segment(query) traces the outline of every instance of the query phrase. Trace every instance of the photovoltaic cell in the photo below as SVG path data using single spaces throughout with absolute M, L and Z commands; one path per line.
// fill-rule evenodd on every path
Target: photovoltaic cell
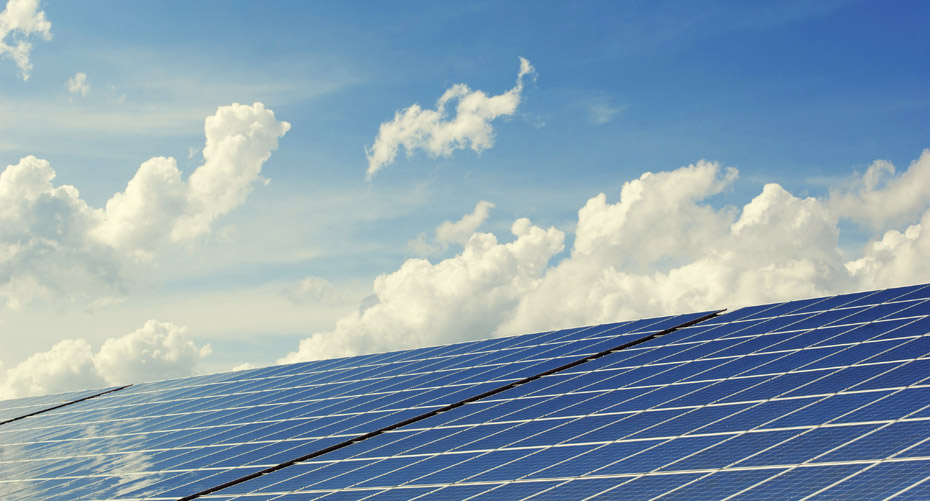
M 113 390 L 117 388 L 100 389 L 77 391 L 57 394 L 0 401 L 0 425 L 11 421 L 20 419 L 56 408 L 78 402 Z
M 76 403 L 69 403 L 96 392 L 7 401 L 0 404 L 3 415 L 17 416 L 63 402 L 69 405 L 5 424 L 0 430 L 0 496 L 21 500 L 37 496 L 174 499 L 195 493 L 384 428 L 564 364 L 641 338 L 702 316 L 685 315 L 428 348 L 141 384 Z M 409 462 L 406 458 L 379 461 L 377 468 Z M 347 473 L 328 479 L 328 485 L 355 478 Z
M 702 317 L 695 314 L 293 365 L 139 385 L 0 426 L 0 493 L 9 498 L 62 497 L 173 499 L 208 490 L 203 499 L 649 499 L 795 498 L 914 497 L 928 494 L 930 456 L 930 357 L 930 287 L 925 285 L 743 308 L 654 338 L 650 334 Z M 320 453 L 291 464 L 308 451 Z M 235 484 L 213 491 L 231 479 Z

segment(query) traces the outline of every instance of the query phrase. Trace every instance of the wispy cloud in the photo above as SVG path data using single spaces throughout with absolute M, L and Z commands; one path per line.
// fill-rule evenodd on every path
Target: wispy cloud
M 587 107 L 588 117 L 590 121 L 596 125 L 601 125 L 613 121 L 620 113 L 626 109 L 626 106 L 617 106 L 601 101 L 596 102 L 588 102 Z
M 80 100 L 65 89 L 60 95 L 51 96 L 35 86 L 0 95 L 3 118 L 0 122 L 0 140 L 6 148 L 27 154 L 41 149 L 41 154 L 49 156 L 78 149 L 80 144 L 125 138 L 128 144 L 146 136 L 173 136 L 196 133 L 206 115 L 211 114 L 220 103 L 258 101 L 283 106 L 316 100 L 365 81 L 369 77 L 364 70 L 333 59 L 308 57 L 308 61 L 256 61 L 246 70 L 237 65 L 241 62 L 231 58 L 219 62 L 197 52 L 132 46 L 111 48 L 68 47 L 75 59 L 97 61 L 111 71 L 86 71 L 90 92 Z
M 471 148 L 477 154 L 494 145 L 494 133 L 491 122 L 501 116 L 513 115 L 521 101 L 525 78 L 536 74 L 528 60 L 520 57 L 520 69 L 515 86 L 503 94 L 490 96 L 479 90 L 472 90 L 465 84 L 456 84 L 445 91 L 436 104 L 436 109 L 423 109 L 417 104 L 396 112 L 393 121 L 382 123 L 372 146 L 365 149 L 369 164 L 366 175 L 369 180 L 377 171 L 395 160 L 399 147 L 403 146 L 409 156 L 416 150 L 421 149 L 434 156 L 450 156 L 457 149 Z M 447 108 L 455 102 L 455 115 L 450 117 Z
M 0 14 L 0 57 L 9 58 L 13 60 L 17 66 L 24 81 L 28 81 L 32 69 L 32 65 L 29 59 L 32 46 L 27 40 L 32 37 L 37 37 L 46 41 L 51 40 L 51 23 L 46 19 L 44 11 L 39 11 L 38 0 L 8 0 L 6 7 Z
M 66 86 L 70 94 L 75 95 L 87 96 L 90 90 L 90 86 L 87 82 L 87 75 L 82 72 L 77 72 L 74 76 L 68 79 Z
M 459 244 L 464 245 L 470 237 L 489 216 L 490 209 L 494 207 L 493 203 L 482 200 L 477 203 L 472 213 L 464 215 L 459 221 L 445 221 L 438 226 L 435 231 L 435 236 L 432 240 L 425 234 L 420 234 L 417 239 L 408 242 L 408 246 L 418 255 L 427 256 L 442 252 L 448 249 L 450 244 Z
M 339 292 L 330 282 L 320 277 L 314 276 L 308 276 L 301 280 L 296 287 L 285 289 L 282 293 L 294 303 L 311 302 L 331 302 L 338 299 Z

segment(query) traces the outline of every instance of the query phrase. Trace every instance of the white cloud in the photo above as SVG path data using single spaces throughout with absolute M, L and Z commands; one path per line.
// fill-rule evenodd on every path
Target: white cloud
M 553 228 L 545 229 L 532 225 L 528 219 L 519 219 L 513 224 L 512 232 L 517 238 L 510 243 L 499 243 L 495 235 L 483 233 L 473 234 L 460 254 L 433 264 L 424 259 L 409 259 L 396 272 L 379 276 L 373 283 L 378 302 L 361 311 L 352 313 L 339 320 L 335 329 L 327 333 L 318 333 L 302 341 L 298 351 L 290 353 L 282 362 L 289 362 L 460 341 L 490 332 L 503 321 L 523 295 L 537 286 L 550 258 L 563 248 L 564 234 Z
M 904 173 L 894 178 L 895 168 L 890 162 L 882 160 L 874 161 L 863 175 L 854 177 L 847 186 L 831 191 L 830 201 L 831 207 L 840 215 L 876 230 L 912 222 L 930 203 L 930 150 L 924 150 L 918 159 L 914 161 Z
M 93 358 L 94 365 L 108 384 L 124 384 L 135 382 L 184 376 L 192 374 L 199 361 L 211 353 L 210 344 L 198 347 L 192 340 L 186 338 L 186 328 L 177 326 L 171 323 L 150 320 L 141 328 L 123 337 L 107 339 Z
M 903 284 L 927 281 L 930 274 L 930 209 L 923 213 L 920 223 L 909 226 L 905 231 L 889 230 L 881 238 L 867 244 L 863 258 L 846 263 L 849 271 L 866 289 L 881 287 L 887 284 Z
M 425 234 L 420 234 L 417 239 L 408 242 L 408 246 L 418 255 L 423 256 L 433 255 L 447 250 L 450 244 L 465 244 L 470 237 L 489 216 L 490 209 L 494 207 L 493 203 L 482 200 L 477 203 L 472 213 L 467 214 L 457 221 L 445 221 L 438 226 L 435 231 L 435 243 L 431 243 Z
M 843 292 L 855 286 L 846 270 L 843 256 L 837 248 L 838 220 L 821 201 L 813 198 L 798 199 L 776 184 L 764 185 L 762 192 L 738 211 L 732 208 L 715 209 L 699 202 L 717 193 L 736 178 L 736 171 L 728 168 L 722 175 L 717 164 L 703 162 L 669 172 L 648 174 L 624 186 L 619 203 L 606 205 L 603 194 L 590 200 L 579 213 L 578 232 L 572 255 L 548 272 L 541 287 L 524 297 L 511 320 L 498 331 L 511 333 L 562 326 L 590 324 L 645 316 L 737 306 Z
M 4 399 L 47 394 L 89 388 L 102 387 L 107 384 L 93 366 L 93 350 L 89 343 L 82 339 L 69 339 L 58 342 L 50 351 L 35 354 L 15 367 L 7 370 L 0 385 L 0 398 Z
M 95 230 L 95 236 L 112 247 L 145 255 L 164 242 L 185 243 L 209 232 L 209 226 L 218 217 L 227 213 L 243 202 L 255 183 L 260 180 L 261 167 L 277 146 L 277 140 L 289 130 L 290 124 L 276 120 L 272 112 L 259 103 L 250 106 L 237 104 L 218 108 L 217 113 L 205 120 L 206 143 L 203 150 L 204 164 L 196 169 L 185 183 L 174 158 L 156 157 L 144 162 L 123 193 L 117 193 L 107 202 L 102 224 Z
M 6 7 L 0 14 L 0 57 L 12 58 L 17 66 L 24 81 L 29 79 L 32 67 L 29 57 L 32 46 L 27 40 L 30 36 L 35 36 L 47 41 L 51 39 L 51 23 L 46 19 L 44 11 L 38 11 L 38 0 L 8 0 Z
M 69 301 L 92 303 L 124 292 L 122 268 L 152 258 L 161 247 L 171 244 L 187 244 L 208 233 L 212 222 L 242 203 L 260 177 L 261 166 L 277 146 L 277 141 L 289 128 L 289 123 L 276 121 L 273 112 L 256 102 L 253 106 L 235 104 L 218 108 L 217 113 L 205 120 L 206 143 L 203 152 L 205 162 L 184 181 L 174 158 L 156 157 L 143 163 L 124 191 L 113 196 L 103 209 L 92 208 L 80 198 L 78 190 L 71 185 L 53 186 L 55 173 L 47 161 L 30 156 L 0 172 L 0 302 L 15 310 L 34 300 L 64 298 Z
M 198 346 L 186 336 L 186 329 L 170 323 L 149 320 L 142 328 L 118 338 L 107 339 L 95 354 L 89 342 L 82 339 L 68 339 L 60 341 L 48 351 L 35 354 L 11 369 L 6 370 L 0 381 L 0 399 L 13 398 L 116 385 L 135 383 L 159 379 L 188 376 L 194 374 L 201 359 L 210 354 L 211 350 L 209 345 Z
M 930 202 L 904 189 L 899 182 L 889 182 L 881 188 L 867 178 L 862 181 L 861 214 L 884 210 L 887 216 L 875 220 L 886 224 L 912 216 L 912 224 L 902 231 L 892 228 L 878 232 L 858 256 L 846 256 L 838 247 L 841 220 L 859 214 L 837 209 L 837 191 L 830 198 L 796 197 L 777 184 L 765 184 L 758 195 L 741 207 L 712 207 L 707 200 L 733 185 L 738 171 L 705 160 L 670 172 L 648 173 L 624 184 L 617 202 L 609 203 L 605 194 L 594 196 L 579 211 L 572 254 L 550 267 L 549 259 L 561 250 L 562 232 L 536 228 L 528 259 L 508 255 L 508 245 L 522 245 L 527 236 L 521 236 L 512 244 L 498 244 L 492 234 L 474 233 L 462 254 L 433 265 L 424 260 L 408 260 L 397 272 L 379 277 L 374 286 L 379 303 L 344 317 L 331 332 L 313 334 L 283 361 L 346 355 L 473 339 L 493 334 L 504 335 L 710 309 L 723 308 L 911 284 L 930 281 Z M 915 181 L 924 173 L 927 152 L 897 179 Z M 900 209 L 882 207 L 891 196 L 912 197 Z M 524 219 L 514 225 L 530 225 Z
M 515 112 L 521 101 L 525 76 L 535 74 L 535 70 L 526 59 L 520 57 L 520 69 L 515 86 L 503 94 L 490 96 L 479 90 L 473 90 L 464 84 L 457 84 L 447 89 L 437 102 L 435 110 L 423 109 L 417 104 L 396 112 L 393 121 L 382 123 L 371 148 L 365 148 L 369 164 L 366 175 L 369 180 L 378 170 L 394 161 L 401 145 L 410 156 L 416 149 L 422 149 L 434 156 L 450 156 L 457 149 L 472 148 L 477 154 L 494 145 L 494 133 L 490 122 L 501 116 L 510 116 Z M 456 101 L 455 116 L 448 117 L 447 105 Z
M 79 94 L 86 97 L 89 92 L 90 88 L 87 82 L 87 75 L 82 72 L 77 72 L 73 77 L 69 78 L 66 84 L 68 91 L 72 94 Z
M 234 366 L 230 371 L 233 372 L 247 370 L 254 369 L 258 367 L 258 366 L 252 363 L 248 362 Z
M 436 230 L 436 240 L 441 243 L 453 243 L 464 244 L 477 229 L 489 216 L 489 210 L 494 207 L 493 203 L 482 200 L 477 203 L 472 213 L 466 215 L 461 219 L 455 222 L 447 221 L 439 225 Z
M 589 103 L 587 108 L 588 110 L 589 120 L 596 125 L 602 125 L 614 120 L 618 114 L 625 110 L 627 106 L 616 106 L 603 102 L 596 102 L 594 103 Z
M 307 301 L 316 302 L 325 302 L 338 299 L 338 291 L 330 282 L 320 277 L 312 276 L 308 276 L 301 280 L 296 288 L 284 290 L 284 295 L 290 299 L 295 303 L 299 303 Z
M 640 178 L 623 184 L 618 204 L 608 204 L 604 193 L 589 200 L 579 212 L 573 255 L 591 255 L 595 259 L 615 267 L 641 271 L 678 264 L 696 259 L 728 224 L 732 215 L 725 211 L 717 211 L 701 202 L 706 198 L 718 193 L 730 185 L 737 175 L 736 169 L 728 168 L 721 175 L 718 164 L 703 161 L 671 172 L 645 173 Z
M 71 186 L 52 186 L 54 172 L 47 161 L 30 156 L 0 172 L 0 302 L 13 309 L 20 309 L 32 300 L 62 297 L 70 301 L 89 302 L 118 291 L 123 286 L 119 276 L 119 256 L 109 247 L 89 236 L 99 222 L 99 214 L 80 199 L 77 189 Z

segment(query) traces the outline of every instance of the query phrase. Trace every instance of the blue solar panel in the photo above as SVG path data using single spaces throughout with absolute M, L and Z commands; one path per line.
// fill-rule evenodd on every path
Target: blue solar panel
M 898 385 L 913 384 L 914 377 L 896 369 L 899 364 L 873 363 L 878 354 L 904 350 L 912 338 L 885 343 L 810 345 L 825 341 L 827 331 L 835 337 L 858 327 L 828 330 L 807 337 L 808 330 L 794 334 L 785 328 L 811 316 L 772 321 L 759 312 L 754 315 L 772 329 L 783 329 L 777 335 L 747 321 L 705 329 L 690 338 L 686 328 L 678 336 L 692 346 L 677 346 L 666 337 L 649 349 L 650 343 L 595 362 L 591 371 L 559 373 L 496 396 L 496 400 L 466 405 L 449 413 L 463 415 L 423 422 L 436 425 L 436 433 L 448 424 L 476 419 L 530 420 L 494 429 L 481 439 L 460 430 L 444 437 L 441 449 L 475 451 L 474 463 L 488 455 L 479 451 L 493 448 L 496 454 L 504 454 L 508 447 L 517 447 L 507 462 L 484 460 L 485 464 L 500 465 L 473 478 L 490 482 L 511 480 L 525 476 L 540 478 L 570 475 L 586 482 L 585 475 L 614 475 L 614 479 L 599 479 L 597 494 L 651 492 L 647 486 L 656 485 L 658 494 L 687 485 L 722 485 L 731 492 L 734 484 L 714 482 L 700 474 L 646 475 L 656 469 L 724 468 L 742 462 L 762 467 L 774 461 L 803 462 L 849 445 L 882 425 L 823 426 L 826 421 L 861 410 L 889 395 L 888 391 L 844 392 L 882 377 Z M 781 492 L 815 471 L 823 473 L 804 487 L 813 489 L 847 471 L 830 467 L 773 467 L 762 473 L 727 472 L 744 480 L 747 493 Z M 805 335 L 809 342 L 797 344 L 792 351 L 764 352 L 782 344 L 793 335 Z M 735 342 L 717 348 L 701 342 L 710 332 Z M 856 313 L 852 311 L 822 316 L 821 321 L 835 321 Z M 765 429 L 779 419 L 800 429 Z M 542 492 L 570 492 L 571 480 Z M 381 451 L 400 456 L 415 451 L 396 447 Z M 504 497 L 503 485 L 487 489 Z M 885 332 L 879 325 L 866 339 Z M 815 302 L 806 302 L 806 310 L 816 312 Z M 709 378 L 683 385 L 685 378 Z M 782 305 L 781 310 L 796 311 L 795 305 Z M 556 395 L 551 398 L 532 399 L 532 395 Z M 900 322 L 886 322 L 888 328 L 900 327 Z M 546 416 L 569 418 L 534 421 Z M 855 297 L 831 302 L 844 305 Z M 541 469 L 535 462 L 555 464 Z M 677 403 L 678 407 L 659 410 Z
M 862 469 L 863 465 L 820 465 L 816 466 L 801 466 L 772 477 L 768 480 L 742 491 L 742 495 L 747 498 L 768 499 L 802 498 L 815 493 L 826 487 L 847 477 Z
M 787 470 L 787 468 L 768 468 L 766 469 L 736 470 L 718 470 L 705 475 L 668 493 L 665 497 L 678 500 L 709 499 L 723 499 L 729 496 L 748 489 Z
M 62 406 L 82 401 L 89 398 L 118 389 L 118 387 L 112 387 L 103 389 L 85 390 L 49 395 L 6 400 L 0 402 L 0 425 L 54 409 Z
M 194 495 L 209 499 L 552 499 L 587 497 L 594 499 L 769 497 L 848 497 L 853 492 L 916 497 L 927 493 L 926 468 L 930 459 L 930 357 L 930 286 L 919 286 L 751 307 L 702 321 L 702 313 L 298 364 L 139 385 L 72 403 L 0 426 L 0 495 L 6 498 L 177 498 Z M 0 402 L 0 411 L 40 407 L 50 400 Z M 869 487 L 894 479 L 895 489 Z M 657 338 L 655 332 L 694 322 Z
M 183 497 L 361 436 L 525 378 L 655 333 L 702 316 L 693 314 L 671 317 L 421 349 L 144 384 L 6 424 L 0 431 L 2 480 L 0 494 L 26 498 L 48 491 L 66 498 L 95 492 L 107 497 Z M 83 394 L 4 402 L 4 408 L 14 415 L 49 402 L 78 400 Z M 70 462 L 67 470 L 59 465 L 78 454 L 95 460 Z M 133 463 L 131 473 L 113 473 Z M 350 476 L 338 474 L 330 483 Z
M 819 497 L 837 499 L 885 499 L 907 487 L 916 483 L 927 477 L 930 466 L 930 462 L 887 462 L 877 464 L 869 468 L 863 469 L 854 476 L 845 480 L 838 485 L 826 491 Z

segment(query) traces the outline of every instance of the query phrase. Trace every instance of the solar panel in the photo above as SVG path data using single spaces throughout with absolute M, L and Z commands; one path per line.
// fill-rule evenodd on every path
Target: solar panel
M 790 497 L 845 492 L 844 483 L 882 464 L 882 473 L 924 481 L 918 471 L 930 471 L 930 456 L 917 456 L 917 445 L 930 437 L 930 419 L 917 415 L 930 405 L 921 383 L 930 374 L 915 369 L 927 362 L 927 333 L 905 329 L 923 317 L 885 318 L 914 304 L 870 304 L 865 299 L 885 300 L 913 291 L 895 291 L 781 304 L 746 315 L 724 315 L 479 400 L 345 448 L 336 456 L 324 455 L 299 465 L 303 470 L 299 476 L 286 468 L 229 488 L 240 499 L 265 499 L 286 494 L 329 498 L 337 493 L 353 493 L 361 499 L 402 488 L 427 498 L 456 495 L 508 499 L 598 496 L 635 499 L 659 496 L 670 498 L 722 498 L 732 495 Z M 790 345 L 793 338 L 806 338 L 805 344 Z M 857 340 L 842 335 L 856 330 Z M 336 465 L 350 465 L 344 472 Z
M 75 402 L 56 396 L 64 406 L 0 425 L 0 495 L 12 499 L 311 499 L 678 499 L 742 497 L 922 497 L 930 492 L 930 289 L 924 285 L 750 307 L 718 316 L 702 313 L 583 328 L 141 384 Z M 48 400 L 0 402 L 0 410 L 17 415 Z
M 9 423 L 0 428 L 0 444 L 2 448 L 0 494 L 13 499 L 43 497 L 145 498 L 155 496 L 173 500 L 328 448 L 519 381 L 708 315 L 701 313 L 435 347 L 143 384 L 108 393 L 94 392 L 92 398 Z M 48 399 L 3 402 L 3 410 L 14 415 L 47 403 Z M 77 400 L 76 395 L 63 398 Z
M 102 389 L 86 390 L 8 400 L 0 402 L 0 425 L 35 415 L 98 396 L 102 394 L 122 389 L 122 386 Z

